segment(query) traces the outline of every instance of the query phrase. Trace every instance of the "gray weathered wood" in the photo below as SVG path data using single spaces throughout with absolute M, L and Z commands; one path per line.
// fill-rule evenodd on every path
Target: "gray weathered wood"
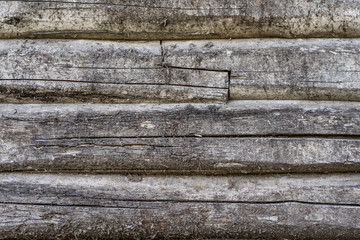
M 228 94 L 228 72 L 207 71 L 192 69 L 175 69 L 162 67 L 162 60 L 160 42 L 121 42 L 89 41 L 79 40 L 75 41 L 59 40 L 1 40 L 0 45 L 0 103 L 55 103 L 98 102 L 108 103 L 159 102 L 226 102 Z
M 185 202 L 131 202 L 122 203 L 115 207 L 64 206 L 42 205 L 0 204 L 0 229 L 1 237 L 5 239 L 75 239 L 103 238 L 110 239 L 147 239 L 151 238 L 164 239 L 187 239 L 191 238 L 202 239 L 298 239 L 359 239 L 360 231 L 360 223 L 359 218 L 360 210 L 359 206 L 343 206 L 316 204 L 290 203 L 267 204 L 233 203 Z
M 230 99 L 276 99 L 321 100 L 341 100 L 360 101 L 360 39 L 298 39 L 294 40 L 276 39 L 246 39 L 244 40 L 225 40 L 203 41 L 169 42 L 163 42 L 164 54 L 164 63 L 170 66 L 231 71 L 230 86 Z
M 113 239 L 144 238 L 225 238 L 281 238 L 302 239 L 306 238 L 319 239 L 356 239 L 360 232 L 359 183 L 360 174 L 312 175 L 236 176 L 211 177 L 195 176 L 182 176 L 96 175 L 11 174 L 0 174 L 0 233 L 2 238 L 56 238 L 60 239 L 79 238 L 109 238 Z
M 36 204 L 73 205 L 116 207 L 123 201 L 175 201 L 184 202 L 188 201 L 213 202 L 266 203 L 297 202 L 319 204 L 352 205 L 360 205 L 360 174 L 306 175 L 286 175 L 258 176 L 254 175 L 236 176 L 156 176 L 130 175 L 94 175 L 72 174 L 43 174 L 3 173 L 0 176 L 0 203 Z
M 139 0 L 129 0 L 118 2 L 105 0 L 71 1 L 0 1 L 0 38 L 79 38 L 148 40 L 153 39 L 193 39 L 216 38 L 271 37 L 360 37 L 360 3 L 356 0 L 338 0 L 322 1 L 318 0 L 310 1 L 305 0 L 285 1 L 273 0 L 257 1 L 249 0 L 239 1 L 217 0 L 192 0 L 188 1 L 162 0 L 149 1 Z
M 62 172 L 70 171 L 81 172 L 129 172 L 152 173 L 171 173 L 182 174 L 186 173 L 207 174 L 244 173 L 309 172 L 349 172 L 360 171 L 360 139 L 306 138 L 262 138 L 258 137 L 248 138 L 226 138 L 222 137 L 218 138 L 211 137 L 199 138 L 194 137 L 156 138 L 81 138 L 42 140 L 19 137 L 9 140 L 7 136 L 2 138 L 4 148 L 0 147 L 0 171 L 33 171 Z
M 284 135 L 291 136 L 306 135 L 317 136 L 321 135 L 360 136 L 360 104 L 356 102 L 276 101 L 258 101 L 232 101 L 227 104 L 98 104 L 29 104 L 25 105 L 19 104 L 3 104 L 0 109 L 0 133 L 1 139 L 19 139 L 23 137 L 35 140 L 53 140 L 61 138 L 99 138 L 140 137 L 205 136 L 229 137 L 234 136 L 254 136 Z M 1 144 L 5 149 L 12 147 Z
M 161 171 L 209 173 L 294 172 L 358 171 L 359 166 L 360 104 L 355 102 L 268 101 L 233 101 L 225 105 L 219 104 L 171 104 L 153 105 L 149 104 L 91 105 L 76 104 L 48 105 L 16 105 L 10 104 L 2 105 L 0 112 L 0 171 L 28 170 L 71 171 L 129 171 L 152 172 Z
M 152 103 L 165 102 L 205 102 L 226 103 L 229 90 L 225 89 L 184 86 L 169 85 L 129 84 L 108 84 L 69 82 L 65 81 L 61 82 L 53 81 L 17 81 L 0 81 L 0 99 L 1 103 L 77 103 L 81 102 L 100 103 L 137 103 L 148 102 Z M 144 74 L 147 72 L 144 69 Z

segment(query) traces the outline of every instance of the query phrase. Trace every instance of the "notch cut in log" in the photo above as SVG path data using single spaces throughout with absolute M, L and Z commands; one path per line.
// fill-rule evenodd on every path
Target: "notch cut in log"
M 103 238 L 119 239 L 156 237 L 161 238 L 277 238 L 347 239 L 360 235 L 359 220 L 360 208 L 356 202 L 359 198 L 358 175 L 348 175 L 270 176 L 211 177 L 151 177 L 108 175 L 56 175 L 0 174 L 3 184 L 0 189 L 8 194 L 0 195 L 3 202 L 0 203 L 0 235 L 6 238 L 57 238 L 61 239 L 98 237 Z M 303 199 L 314 202 L 298 202 L 297 199 Z M 275 199 L 279 202 L 268 202 Z
M 238 1 L 216 0 L 201 0 L 179 1 L 172 0 L 138 1 L 129 0 L 118 2 L 110 2 L 106 0 L 70 1 L 1 1 L 0 14 L 0 38 L 78 38 L 101 39 L 136 40 L 152 40 L 224 38 L 284 37 L 288 38 L 299 37 L 360 37 L 360 3 L 355 0 L 333 0 L 325 2 L 318 0 L 310 1 L 304 0 L 286 1 L 270 0 L 256 1 L 250 0 Z
M 325 100 L 360 101 L 360 40 L 356 39 L 298 39 L 294 40 L 276 39 L 246 39 L 242 40 L 187 41 L 183 42 L 163 42 L 164 56 L 164 62 L 170 66 L 230 71 L 230 99 L 239 100 L 257 100 L 261 99 L 276 100 Z
M 162 59 L 160 42 L 113 42 L 80 40 L 76 41 L 62 40 L 0 40 L 0 103 L 77 103 L 81 102 L 104 103 L 177 102 L 207 102 L 226 103 L 228 96 L 228 73 L 219 71 L 208 71 L 193 69 L 178 69 L 162 67 Z
M 128 171 L 190 173 L 220 173 L 293 172 L 305 172 L 358 171 L 359 159 L 360 111 L 358 102 L 264 101 L 235 101 L 225 105 L 190 104 L 134 105 L 80 105 L 3 105 L 0 111 L 0 141 L 1 171 L 49 170 L 54 171 L 90 171 L 121 172 Z

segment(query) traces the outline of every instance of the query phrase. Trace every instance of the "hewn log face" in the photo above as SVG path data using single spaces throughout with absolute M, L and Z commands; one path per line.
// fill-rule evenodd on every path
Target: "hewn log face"
M 360 224 L 359 220 L 360 208 L 356 206 L 339 206 L 292 203 L 267 204 L 217 203 L 159 202 L 138 202 L 124 202 L 115 208 L 76 206 L 48 206 L 9 204 L 0 204 L 0 231 L 2 238 L 7 239 L 15 238 L 20 239 L 70 239 L 74 238 L 81 239 L 97 238 L 104 239 L 146 239 L 150 238 L 169 239 L 187 239 L 192 238 L 209 239 L 257 239 L 261 238 L 284 239 L 359 239 L 360 229 Z
M 75 238 L 110 238 L 114 239 L 145 238 L 151 237 L 156 238 L 247 238 L 336 239 L 356 239 L 360 232 L 359 213 L 359 176 L 351 174 L 325 175 L 302 175 L 210 177 L 172 177 L 128 175 L 63 175 L 41 174 L 0 174 L 0 233 L 3 238 L 58 238 L 62 239 Z
M 253 39 L 251 40 L 235 40 L 168 42 L 163 42 L 164 54 L 164 63 L 170 66 L 185 67 L 231 71 L 230 88 L 230 99 L 284 99 L 307 100 L 333 100 L 360 101 L 360 39 L 313 39 L 303 40 L 267 39 Z
M 247 0 L 243 1 L 213 0 L 209 1 L 199 0 L 184 1 L 164 0 L 146 1 L 140 0 L 136 1 L 130 0 L 115 3 L 107 0 L 71 1 L 0 1 L 0 38 L 79 38 L 149 40 L 160 39 L 193 39 L 216 38 L 277 37 L 360 37 L 360 3 L 356 0 L 332 0 L 324 2 L 319 0 L 309 1 L 305 0 L 285 1 L 272 0 L 260 1 Z
M 331 100 L 360 101 L 360 70 L 358 62 L 360 61 L 360 41 L 356 39 L 347 40 L 331 39 L 292 40 L 278 39 L 258 39 L 256 40 L 164 42 L 162 48 L 159 42 L 122 42 L 47 40 L 32 41 L 16 40 L 0 40 L 0 101 L 4 103 L 67 103 L 90 102 L 116 103 L 165 102 L 226 102 L 228 98 L 229 78 L 230 74 L 230 99 Z
M 112 42 L 100 41 L 32 40 L 1 40 L 0 45 L 0 102 L 5 103 L 66 103 L 89 102 L 116 103 L 157 102 L 226 102 L 228 95 L 228 72 L 206 71 L 191 69 L 175 69 L 162 67 L 162 60 L 160 42 Z
M 0 111 L 0 171 L 48 170 L 53 171 L 122 171 L 159 172 L 164 171 L 180 173 L 243 173 L 266 172 L 324 172 L 359 171 L 359 157 L 360 113 L 359 104 L 350 102 L 263 101 L 235 101 L 225 105 L 187 104 L 137 105 L 65 105 L 3 105 Z
M 269 176 L 253 175 L 231 176 L 163 176 L 125 175 L 94 175 L 72 174 L 36 174 L 2 173 L 0 177 L 0 203 L 63 205 L 68 206 L 72 205 L 116 207 L 124 201 L 169 201 L 190 202 L 198 201 L 202 202 L 255 203 L 266 203 L 299 202 L 311 204 L 360 205 L 360 174 L 306 175 L 273 175 Z
M 40 140 L 24 138 L 21 144 L 18 139 L 8 140 L 5 136 L 3 145 L 8 147 L 0 152 L 0 171 L 45 171 L 62 172 L 66 171 L 85 172 L 129 172 L 152 173 L 171 173 L 182 174 L 186 173 L 205 174 L 248 173 L 323 172 L 349 172 L 360 171 L 360 140 L 356 139 L 299 138 L 214 138 L 210 137 L 202 138 L 189 137 L 183 138 L 79 138 L 44 140 Z
M 358 136 L 360 132 L 360 104 L 353 102 L 277 101 L 233 101 L 226 104 L 141 104 L 137 105 L 129 104 L 97 104 L 93 105 L 85 104 L 55 104 L 51 105 L 31 104 L 24 105 L 8 104 L 2 106 L 0 110 L 0 131 L 2 139 L 14 137 L 27 136 L 34 140 L 53 140 L 61 138 L 87 138 L 95 137 L 99 138 L 140 137 L 206 136 L 225 136 L 272 135 L 339 135 Z
M 0 53 L 0 239 L 259 239 L 360 239 L 360 29 L 360 0 L 297 0 L 291 1 L 269 0 L 190 0 L 184 1 L 166 0 L 124 0 L 120 1 L 98 0 L 46 0 L 0 0 Z M 115 42 L 103 40 L 158 40 L 153 42 Z M 210 39 L 253 38 L 249 40 L 214 40 Z M 283 39 L 300 37 L 328 39 Z M 355 39 L 334 39 L 334 37 L 351 37 Z M 61 38 L 94 40 L 57 40 Z M 332 100 L 319 102 L 295 100 Z M 92 105 L 78 103 L 113 103 Z

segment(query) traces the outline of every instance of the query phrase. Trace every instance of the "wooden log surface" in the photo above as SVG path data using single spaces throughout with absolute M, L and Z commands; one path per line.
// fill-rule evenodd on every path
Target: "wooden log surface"
M 317 174 L 251 175 L 229 176 L 174 176 L 116 175 L 52 174 L 4 173 L 0 173 L 0 203 L 36 204 L 77 205 L 115 207 L 123 201 L 177 201 L 226 202 L 231 203 L 235 202 L 262 203 L 300 202 L 304 203 L 344 205 L 360 205 L 360 174 Z
M 58 172 L 124 172 L 152 174 L 156 173 L 191 174 L 229 174 L 302 172 L 300 173 L 329 172 L 360 172 L 360 139 L 304 138 L 271 138 L 252 137 L 218 138 L 214 137 L 198 138 L 194 137 L 178 138 L 84 138 L 57 139 L 51 140 L 29 140 L 19 143 L 14 140 L 7 141 L 3 139 L 4 145 L 10 146 L 7 150 L 0 153 L 0 171 L 35 171 Z
M 339 206 L 318 204 L 320 205 L 296 203 L 262 204 L 235 203 L 231 204 L 218 203 L 155 202 L 124 202 L 116 208 L 77 206 L 30 205 L 12 204 L 0 204 L 1 219 L 0 230 L 3 238 L 34 239 L 71 239 L 75 238 L 82 239 L 96 238 L 117 239 L 146 239 L 150 238 L 159 239 L 187 239 L 191 238 L 200 239 L 280 239 L 284 238 L 291 239 L 359 239 L 359 217 L 360 211 L 359 207 Z
M 0 103 L 68 103 L 91 102 L 97 103 L 184 102 L 202 102 L 225 103 L 230 95 L 230 99 L 331 100 L 360 101 L 360 80 L 359 55 L 360 41 L 356 39 L 311 39 L 303 40 L 263 39 L 233 40 L 170 42 L 126 42 L 51 40 L 0 40 Z
M 72 238 L 109 238 L 114 239 L 145 238 L 232 238 L 242 239 L 257 238 L 326 239 L 356 239 L 360 232 L 359 211 L 359 176 L 350 174 L 332 175 L 284 176 L 194 177 L 157 177 L 106 175 L 57 175 L 1 174 L 1 191 L 0 218 L 0 233 L 3 238 L 34 238 L 38 239 L 51 238 L 65 239 Z
M 80 40 L 76 41 L 56 40 L 1 40 L 0 45 L 0 103 L 70 103 L 87 102 L 120 103 L 155 102 L 215 102 L 222 103 L 227 101 L 228 93 L 228 72 L 207 71 L 192 69 L 178 69 L 162 67 L 162 59 L 160 42 L 130 42 L 88 41 Z
M 234 101 L 227 104 L 169 104 L 153 105 L 149 104 L 93 105 L 72 104 L 52 105 L 3 105 L 0 111 L 0 171 L 88 171 L 123 172 L 121 171 L 192 173 L 243 173 L 266 172 L 328 172 L 359 171 L 360 104 L 353 102 L 264 101 Z
M 276 239 L 360 239 L 360 122 L 360 39 L 360 2 L 356 0 L 329 0 L 262 1 L 194 0 L 184 1 L 144 0 L 115 2 L 106 0 L 70 1 L 0 0 L 0 60 L 0 103 L 11 103 L 0 106 L 0 239 L 88 239 L 93 238 L 120 239 L 253 238 Z M 135 104 L 33 104 L 38 103 L 149 103 Z M 153 42 L 115 42 L 103 40 L 158 40 Z M 272 39 L 212 40 L 209 39 L 255 38 Z M 283 40 L 283 38 L 299 38 L 328 38 Z M 61 38 L 94 40 L 57 40 Z M 319 102 L 295 100 L 332 100 Z M 159 40 L 189 40 L 176 42 Z M 29 40 L 5 40 L 13 38 Z
M 3 104 L 0 110 L 0 132 L 2 137 L 21 136 L 27 136 L 33 139 L 53 140 L 61 138 L 70 138 L 105 137 L 109 138 L 126 137 L 163 137 L 196 136 L 212 137 L 255 136 L 267 136 L 280 135 L 287 136 L 316 135 L 356 136 L 360 135 L 360 104 L 355 102 L 277 101 L 262 101 L 232 101 L 227 104 L 107 104 L 54 104 L 50 105 L 42 104 Z
M 214 0 L 209 1 L 201 0 L 179 1 L 158 0 L 150 1 L 139 0 L 135 1 L 131 0 L 116 2 L 106 0 L 70 1 L 36 1 L 2 0 L 0 4 L 0 38 L 77 38 L 137 40 L 226 38 L 281 37 L 360 37 L 360 3 L 356 0 L 338 0 L 324 1 L 318 0 L 310 1 L 304 0 L 286 1 L 270 0 L 260 1 L 246 0 L 242 1 Z
M 230 99 L 266 99 L 325 100 L 360 101 L 360 39 L 295 39 L 291 40 L 279 39 L 246 39 L 244 40 L 223 40 L 203 41 L 163 42 L 164 64 L 184 68 L 193 68 L 230 71 Z

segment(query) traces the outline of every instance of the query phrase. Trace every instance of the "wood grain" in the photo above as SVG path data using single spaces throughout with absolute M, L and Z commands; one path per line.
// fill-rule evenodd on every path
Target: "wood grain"
M 158 238 L 175 239 L 184 238 L 219 239 L 257 239 L 266 238 L 279 239 L 283 238 L 292 239 L 358 239 L 360 231 L 359 227 L 360 223 L 358 217 L 360 213 L 360 207 L 324 205 L 317 205 L 297 203 L 263 204 L 192 203 L 172 202 L 167 203 L 157 202 L 125 202 L 115 208 L 78 206 L 68 206 L 5 204 L 0 204 L 0 231 L 3 238 L 60 239 L 76 238 L 81 239 L 97 238 L 116 239 L 133 239 Z
M 193 137 L 157 138 L 89 138 L 54 139 L 42 140 L 23 138 L 17 138 L 7 141 L 3 138 L 3 145 L 8 147 L 0 152 L 0 171 L 35 171 L 58 172 L 124 172 L 152 174 L 156 173 L 189 174 L 230 174 L 259 173 L 280 173 L 299 172 L 303 173 L 326 172 L 355 172 L 360 171 L 360 139 L 312 138 L 238 137 L 227 138 L 223 137 L 205 137 L 201 138 Z
M 130 137 L 157 137 L 202 136 L 206 137 L 262 136 L 276 135 L 296 136 L 306 135 L 317 136 L 321 135 L 357 137 L 360 133 L 360 103 L 352 102 L 278 101 L 233 101 L 226 104 L 101 104 L 29 104 L 25 105 L 19 104 L 4 104 L 0 110 L 0 137 L 7 139 L 25 137 L 35 140 L 53 140 L 61 138 L 107 138 Z
M 0 134 L 0 239 L 360 239 L 360 39 L 360 2 L 356 0 L 233 1 L 225 0 L 152 1 L 66 0 L 0 0 Z M 158 40 L 152 42 L 124 41 L 122 40 Z M 218 39 L 243 38 L 239 41 Z
M 201 0 L 179 1 L 158 0 L 152 1 L 136 0 L 116 2 L 106 0 L 70 1 L 0 1 L 0 38 L 73 38 L 146 40 L 222 38 L 285 37 L 289 38 L 298 37 L 360 37 L 360 20 L 359 15 L 360 3 L 356 0 L 309 1 L 305 0 L 285 1 L 272 0 L 260 1 L 247 0 L 243 1 L 213 0 L 209 1 Z
M 100 175 L 75 175 L 1 174 L 1 191 L 0 218 L 0 233 L 3 238 L 26 238 L 39 239 L 50 238 L 67 239 L 76 237 L 80 239 L 95 238 L 127 239 L 132 238 L 205 238 L 281 238 L 302 239 L 306 238 L 319 239 L 356 239 L 360 232 L 359 211 L 359 175 L 338 175 L 281 176 L 199 177 L 176 177 Z
M 39 105 L 35 104 L 20 105 L 6 104 L 0 110 L 0 171 L 90 171 L 120 172 L 124 171 L 190 173 L 220 173 L 289 172 L 326 172 L 359 171 L 359 158 L 360 113 L 359 104 L 354 102 L 271 101 L 234 101 L 227 104 L 163 104 L 159 105 L 145 104 L 96 105 L 82 104 Z
M 331 100 L 360 101 L 360 51 L 360 41 L 356 39 L 298 39 L 294 40 L 276 39 L 253 39 L 249 40 L 228 40 L 169 42 L 163 42 L 164 54 L 164 63 L 170 66 L 231 71 L 230 78 L 230 99 L 257 99 L 282 100 L 286 99 L 305 100 Z
M 66 174 L 35 174 L 13 173 L 1 173 L 0 178 L 0 203 L 7 203 L 32 204 L 76 205 L 115 207 L 123 201 L 167 201 L 192 202 L 196 201 L 205 202 L 271 203 L 292 202 L 312 203 L 317 204 L 360 205 L 360 183 L 360 174 L 337 174 L 317 175 L 313 174 L 275 175 L 211 176 L 156 176 L 134 175 L 102 175 Z
M 53 40 L 0 40 L 0 103 L 75 103 L 84 102 L 99 103 L 177 102 L 212 102 L 223 103 L 227 101 L 228 95 L 228 72 L 206 71 L 192 69 L 178 69 L 162 67 L 162 59 L 160 42 L 118 42 L 77 40 L 79 41 Z

